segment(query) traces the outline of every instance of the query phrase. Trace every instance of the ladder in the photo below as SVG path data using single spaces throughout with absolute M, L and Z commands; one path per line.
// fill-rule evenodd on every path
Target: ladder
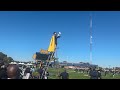
M 47 72 L 49 65 L 50 61 L 53 59 L 54 55 L 55 52 L 51 52 L 51 53 L 48 57 L 45 67 L 44 66 L 42 74 L 41 79 L 44 79 L 45 73 Z

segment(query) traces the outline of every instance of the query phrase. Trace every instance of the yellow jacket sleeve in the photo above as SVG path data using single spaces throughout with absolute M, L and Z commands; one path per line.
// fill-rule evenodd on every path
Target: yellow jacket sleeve
M 51 39 L 50 44 L 48 50 L 50 52 L 55 52 L 56 45 L 55 44 L 55 36 L 53 35 Z

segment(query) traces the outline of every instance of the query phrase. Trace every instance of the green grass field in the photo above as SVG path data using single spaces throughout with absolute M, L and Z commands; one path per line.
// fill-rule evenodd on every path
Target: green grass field
M 69 69 L 67 69 L 67 71 L 69 74 L 69 79 L 89 79 L 89 77 L 87 73 L 76 72 L 76 71 Z M 50 68 L 48 69 L 49 75 L 48 79 L 59 79 L 58 75 L 60 75 L 58 74 L 64 71 L 64 69 L 62 68 L 57 69 L 55 68 Z M 102 74 L 102 79 L 120 79 L 120 75 L 115 75 L 113 78 L 112 74 L 108 74 L 105 76 L 103 72 Z M 39 72 L 34 72 L 33 75 L 35 75 L 35 76 L 40 74 L 37 73 Z
M 69 79 L 89 79 L 89 75 L 88 77 L 87 73 L 84 73 L 76 72 L 73 70 L 68 69 L 67 71 L 69 74 Z M 49 68 L 48 71 L 50 75 L 49 74 L 49 79 L 59 79 L 58 76 L 59 71 L 60 73 L 64 71 L 64 69 L 60 68 L 61 69 Z M 102 74 L 102 79 L 120 79 L 120 75 L 115 75 L 113 78 L 112 74 L 107 74 L 105 77 L 104 74 Z

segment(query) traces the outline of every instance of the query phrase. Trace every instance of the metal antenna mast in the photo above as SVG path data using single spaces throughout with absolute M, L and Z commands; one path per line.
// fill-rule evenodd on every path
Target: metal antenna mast
M 90 16 L 90 62 L 92 65 L 92 16 Z

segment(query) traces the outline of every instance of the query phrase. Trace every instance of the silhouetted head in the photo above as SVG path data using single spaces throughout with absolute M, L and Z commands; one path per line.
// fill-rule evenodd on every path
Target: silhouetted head
M 58 33 L 54 32 L 53 34 L 56 35 Z
M 96 70 L 96 67 L 92 67 L 93 70 Z
M 7 72 L 8 78 L 13 79 L 17 79 L 19 68 L 17 65 L 12 65 L 12 64 L 7 67 Z

